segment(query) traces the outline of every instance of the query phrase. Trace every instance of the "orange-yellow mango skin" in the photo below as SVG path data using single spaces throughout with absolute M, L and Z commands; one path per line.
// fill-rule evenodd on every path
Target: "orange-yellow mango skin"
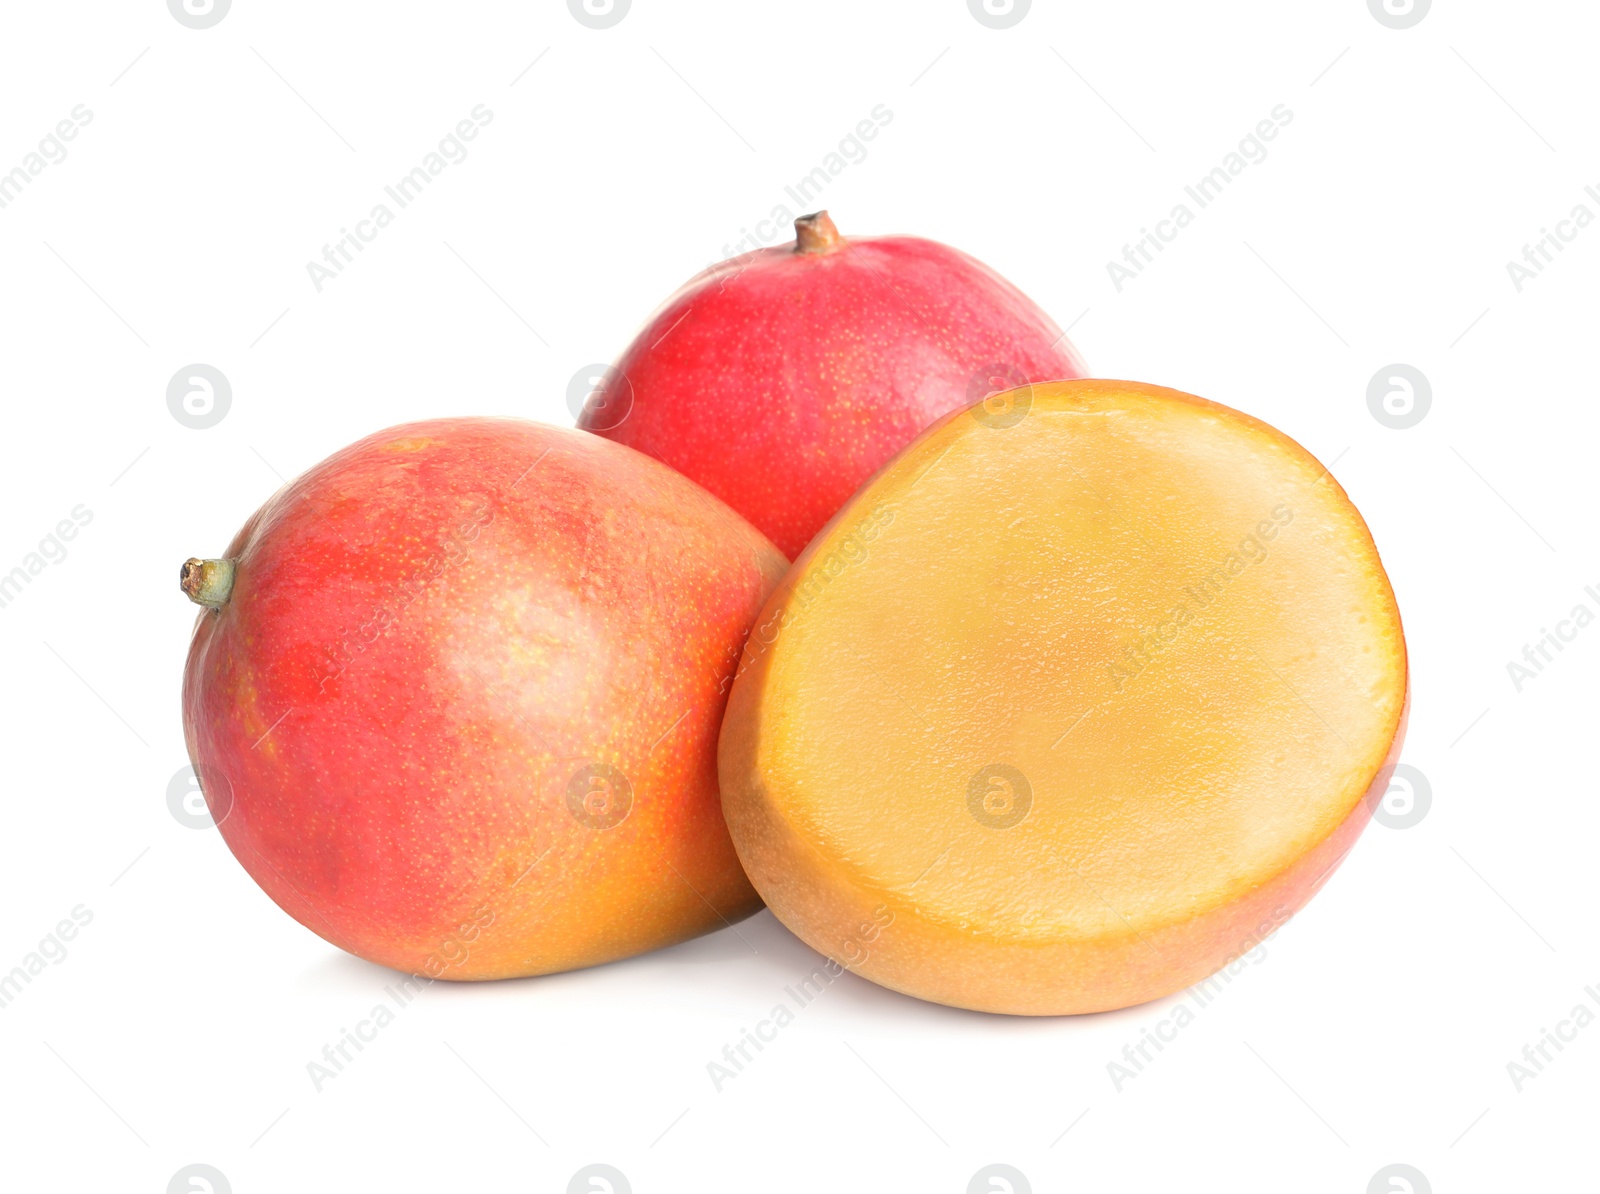
M 1365 523 L 1326 469 L 1290 438 L 1249 416 L 1184 393 L 1136 383 L 1084 379 L 1025 387 L 941 420 L 883 469 L 809 546 L 759 615 L 730 695 L 718 755 L 724 811 L 742 864 L 774 914 L 811 946 L 873 982 L 929 1001 L 990 1012 L 1043 1015 L 1108 1011 L 1164 996 L 1203 980 L 1279 927 L 1317 891 L 1358 838 L 1398 759 L 1408 705 L 1406 652 L 1396 601 Z M 996 763 L 1017 769 L 1032 790 L 1025 817 L 994 827 L 1023 804 L 1009 779 L 974 813 L 968 788 Z
M 382 965 L 436 979 L 488 979 L 549 973 L 623 958 L 725 926 L 761 906 L 737 862 L 719 811 L 715 753 L 726 684 L 754 615 L 787 566 L 770 542 L 723 503 L 654 459 L 580 431 L 487 417 L 414 423 L 375 434 L 337 453 L 282 489 L 246 524 L 225 554 L 238 561 L 229 602 L 199 614 L 184 676 L 184 721 L 189 750 L 222 837 L 252 877 L 292 917 L 337 946 Z

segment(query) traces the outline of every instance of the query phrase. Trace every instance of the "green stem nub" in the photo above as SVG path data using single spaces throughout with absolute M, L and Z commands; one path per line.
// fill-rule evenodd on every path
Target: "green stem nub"
M 235 573 L 235 562 L 230 559 L 205 559 L 191 558 L 183 564 L 180 576 L 181 589 L 191 601 L 208 608 L 219 609 L 227 603 L 231 594 Z

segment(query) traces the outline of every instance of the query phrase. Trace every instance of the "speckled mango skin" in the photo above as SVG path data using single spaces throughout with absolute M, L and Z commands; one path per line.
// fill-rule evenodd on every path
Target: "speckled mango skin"
M 940 420 L 870 481 L 796 561 L 755 622 L 724 716 L 720 760 L 724 812 L 745 869 L 777 918 L 820 953 L 886 988 L 954 1007 L 1021 1016 L 1113 1011 L 1168 995 L 1234 966 L 1316 894 L 1353 847 L 1386 790 L 1404 738 L 1411 694 L 1400 611 L 1365 522 L 1325 467 L 1284 433 L 1235 410 L 1181 392 L 1132 381 L 1071 380 L 1018 390 Z M 1188 590 L 1267 522 L 1271 546 L 1203 604 L 1132 673 L 1123 646 L 1194 596 Z M 1013 765 L 1032 785 L 1026 814 L 1012 824 L 985 824 L 972 809 L 970 778 L 990 764 Z
M 719 500 L 652 459 L 583 432 L 508 419 L 450 419 L 399 426 L 351 445 L 289 484 L 249 520 L 225 553 L 238 562 L 228 604 L 199 613 L 185 671 L 182 708 L 189 751 L 224 839 L 251 876 L 290 915 L 334 945 L 384 966 L 433 978 L 482 979 L 541 974 L 615 960 L 692 937 L 747 916 L 761 905 L 738 863 L 719 810 L 715 752 L 727 681 L 748 628 L 786 563 L 766 539 Z
M 995 390 L 1030 381 L 1082 377 L 1086 365 L 1051 319 L 1021 291 L 981 262 L 948 246 L 918 237 L 849 238 L 828 252 L 798 253 L 794 243 L 756 251 L 714 266 L 687 283 L 662 306 L 615 364 L 623 379 L 614 403 L 585 409 L 578 424 L 664 461 L 729 503 L 792 559 L 870 475 L 938 418 Z

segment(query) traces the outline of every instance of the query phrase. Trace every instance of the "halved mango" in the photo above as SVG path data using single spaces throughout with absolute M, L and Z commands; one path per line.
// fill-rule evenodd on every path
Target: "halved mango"
M 1136 1004 L 1188 987 L 1244 952 L 1303 906 L 1355 842 L 1397 759 L 1408 701 L 1406 652 L 1397 604 L 1365 522 L 1326 469 L 1290 438 L 1252 417 L 1188 394 L 1138 383 L 1081 379 L 1010 390 L 936 423 L 864 487 L 812 543 L 768 602 L 746 647 L 721 734 L 719 764 L 724 811 L 744 869 L 776 915 L 811 946 L 878 984 L 941 1004 L 1022 1015 L 1091 1012 Z

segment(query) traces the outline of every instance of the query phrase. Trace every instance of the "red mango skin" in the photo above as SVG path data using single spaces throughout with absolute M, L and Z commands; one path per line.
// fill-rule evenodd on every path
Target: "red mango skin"
M 431 978 L 483 979 L 546 973 L 605 962 L 683 940 L 742 918 L 761 906 L 739 865 L 720 812 L 715 753 L 728 680 L 751 622 L 787 565 L 770 543 L 723 503 L 658 462 L 589 434 L 510 419 L 450 419 L 393 427 L 342 450 L 281 490 L 247 523 L 226 552 L 237 563 L 228 602 L 199 614 L 185 671 L 182 707 L 189 752 L 224 840 L 252 877 L 288 914 L 335 945 L 384 966 Z
M 793 558 L 869 477 L 940 416 L 1019 383 L 1085 377 L 1085 363 L 1052 320 L 1017 288 L 973 257 L 934 241 L 907 236 L 841 239 L 824 212 L 797 221 L 797 241 L 730 259 L 698 275 L 669 299 L 620 357 L 606 395 L 591 397 L 577 424 L 665 462 L 725 500 Z

